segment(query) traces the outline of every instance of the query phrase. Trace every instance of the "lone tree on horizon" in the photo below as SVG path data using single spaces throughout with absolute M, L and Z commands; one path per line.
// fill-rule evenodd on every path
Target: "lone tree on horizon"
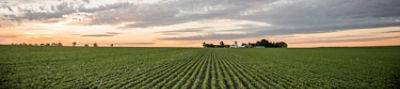
M 71 43 L 73 44 L 73 47 L 75 47 L 77 43 L 75 42 Z
M 97 47 L 98 46 L 96 42 L 95 44 L 94 42 L 93 47 Z
M 63 45 L 60 41 L 59 43 L 58 41 L 57 46 L 63 46 Z
M 220 46 L 223 47 L 224 47 L 224 42 L 222 41 L 220 41 Z
M 52 44 L 51 42 L 51 46 L 57 46 L 57 44 L 53 42 Z
M 207 45 L 204 41 L 203 43 L 203 47 L 206 48 L 207 46 Z

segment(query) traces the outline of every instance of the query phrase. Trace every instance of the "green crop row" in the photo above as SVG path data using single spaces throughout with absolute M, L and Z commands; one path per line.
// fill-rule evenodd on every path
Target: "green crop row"
M 192 48 L 117 48 L 100 47 L 96 48 L 74 47 L 32 47 L 10 46 L 0 46 L 0 88 L 13 89 L 27 89 L 48 88 L 52 89 L 67 88 L 75 88 L 79 89 L 86 88 L 95 89 L 99 88 L 106 89 L 277 89 L 300 88 L 389 88 L 395 89 L 399 88 L 400 60 L 398 55 L 400 47 L 381 47 L 359 48 L 321 48 L 299 49 L 276 49 L 272 48 L 262 49 L 238 49 L 212 48 L 208 49 Z

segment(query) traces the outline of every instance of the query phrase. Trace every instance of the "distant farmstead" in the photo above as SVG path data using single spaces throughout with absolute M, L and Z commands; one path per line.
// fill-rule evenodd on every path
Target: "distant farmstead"
M 224 45 L 226 44 L 222 41 L 221 40 L 220 45 L 215 45 L 211 43 L 212 44 L 204 42 L 203 43 L 203 47 L 206 48 L 287 48 L 288 45 L 284 42 L 271 42 L 265 39 L 262 39 L 262 40 L 255 42 L 257 43 L 251 43 L 249 42 L 246 44 L 247 43 L 243 43 L 240 45 L 239 46 L 237 41 L 234 41 L 234 43 L 230 45 Z
M 230 48 L 238 48 L 239 47 L 236 40 L 235 42 L 234 40 L 234 44 L 230 45 Z

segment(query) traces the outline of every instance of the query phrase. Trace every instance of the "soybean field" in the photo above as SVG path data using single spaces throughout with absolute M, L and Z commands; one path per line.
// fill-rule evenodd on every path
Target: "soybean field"
M 0 88 L 11 89 L 62 89 L 66 88 L 81 89 L 148 89 L 282 89 L 305 88 L 372 88 L 376 89 L 387 88 L 400 88 L 400 47 L 365 47 L 321 48 L 265 48 L 261 49 L 239 48 L 173 48 L 139 47 L 40 47 L 18 46 L 0 46 Z

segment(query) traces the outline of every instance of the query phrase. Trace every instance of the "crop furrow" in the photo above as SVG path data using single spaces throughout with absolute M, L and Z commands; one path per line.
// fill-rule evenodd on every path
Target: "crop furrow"
M 231 69 L 233 70 L 231 71 L 235 72 L 235 75 L 239 77 L 239 79 L 244 86 L 248 89 L 251 89 L 249 88 L 254 89 L 255 88 L 251 83 L 250 85 L 251 82 L 249 78 L 248 80 L 248 78 L 243 76 L 240 71 L 241 70 L 237 70 L 233 65 L 238 64 L 236 63 L 232 63 L 229 61 L 226 62 L 228 67 Z M 223 59 L 229 60 L 227 59 L 231 60 L 233 59 L 227 58 L 226 57 Z
M 217 57 L 219 58 L 215 58 L 217 59 L 217 63 L 219 71 L 218 74 L 219 72 L 222 76 L 223 82 L 224 83 L 219 85 L 223 85 L 227 88 L 225 89 L 231 89 L 229 88 L 235 85 L 230 81 L 231 79 L 232 78 L 228 76 L 226 72 L 227 71 L 223 69 L 220 57 Z M 229 79 L 229 83 L 228 81 Z
M 203 73 L 201 77 L 201 81 L 198 86 L 197 89 L 201 89 L 199 88 L 205 89 L 209 88 L 208 85 L 209 76 L 211 76 L 209 74 L 211 65 L 211 61 L 213 57 L 212 54 L 212 53 L 208 55 L 211 57 L 207 58 L 207 63 L 205 67 L 207 68 L 203 71 Z
M 216 62 L 217 62 L 217 59 L 214 53 L 213 55 L 215 56 L 212 62 L 213 67 L 212 68 L 213 72 L 212 70 L 212 76 L 215 76 L 212 78 L 211 87 L 212 85 L 212 89 L 221 89 L 221 86 L 224 86 L 219 84 L 224 84 L 220 82 L 223 80 L 220 80 L 221 78 L 220 74 L 217 73 L 219 72 L 218 67 L 219 67 Z
M 201 73 L 200 71 L 197 77 L 196 77 L 194 82 L 190 84 L 193 85 L 189 88 L 193 89 L 200 88 L 198 87 L 202 85 L 199 84 L 202 84 L 202 79 L 204 79 L 205 73 L 207 66 L 210 56 L 211 55 L 207 55 L 207 58 L 205 58 L 206 61 L 204 65 L 201 69 Z
M 140 76 L 134 76 L 134 78 L 125 78 L 129 80 L 122 82 L 120 82 L 117 86 L 111 87 L 114 88 L 120 88 L 124 86 L 134 86 L 134 84 L 138 83 L 147 79 L 148 77 L 145 76 L 153 77 L 157 77 L 157 74 L 160 75 L 158 74 L 168 71 L 178 70 L 176 69 L 180 67 L 177 66 L 181 66 L 185 64 L 184 62 L 180 62 L 173 66 L 165 69 L 164 70 L 162 69 L 156 70 L 158 71 L 153 71 L 153 72 L 149 74 L 145 74 Z M 131 85 L 126 85 L 129 84 Z
M 163 86 L 168 88 L 174 85 L 175 85 L 175 84 L 177 80 L 178 79 L 182 78 L 183 73 L 184 74 L 189 74 L 187 73 L 191 71 L 190 70 L 194 68 L 195 66 L 199 64 L 201 60 L 198 60 L 198 58 L 195 58 L 191 60 L 195 60 L 189 65 L 185 66 L 183 67 L 186 67 L 184 70 L 181 70 L 177 72 L 173 72 L 173 74 L 171 75 L 165 75 L 167 76 L 151 81 L 153 82 L 149 84 L 145 87 L 143 88 L 151 88 L 155 85 L 157 84 L 156 88 L 160 88 L 160 86 Z M 186 66 L 190 66 L 188 67 Z
M 150 83 L 152 80 L 160 78 L 161 79 L 166 78 L 164 77 L 168 77 L 168 75 L 170 75 L 176 72 L 180 72 L 181 70 L 185 68 L 185 66 L 189 65 L 195 61 L 191 61 L 194 59 L 191 59 L 187 61 L 189 63 L 184 63 L 184 65 L 178 66 L 177 67 L 177 68 L 171 71 L 162 72 L 155 75 L 156 76 L 151 76 L 144 79 L 140 81 L 137 81 L 126 86 L 123 88 L 132 88 L 130 87 L 138 88 L 144 85 L 145 84 Z
M 202 61 L 200 61 L 194 66 L 196 67 L 191 68 L 188 72 L 190 73 L 185 73 L 184 77 L 180 78 L 177 83 L 178 84 L 173 85 L 172 88 L 172 89 L 176 89 L 181 88 L 183 84 L 188 83 L 185 81 L 188 81 L 188 78 L 194 74 L 198 70 L 205 60 L 203 60 L 201 59 L 205 56 L 203 55 L 199 58 L 197 59 Z M 156 88 L 158 88 L 157 86 Z
M 236 89 L 241 88 L 241 89 L 245 89 L 244 85 L 242 84 L 240 79 L 235 75 L 234 76 L 234 72 L 228 67 L 228 64 L 227 64 L 225 59 L 223 58 L 221 58 L 221 61 L 223 65 L 223 70 L 226 70 L 229 76 L 230 77 L 231 77 L 234 84 Z
M 194 84 L 195 80 L 198 80 L 196 79 L 198 75 L 199 77 L 200 75 L 200 73 L 204 67 L 202 67 L 205 63 L 206 65 L 206 60 L 203 60 L 209 56 L 204 56 L 198 60 L 202 60 L 201 65 L 200 63 L 196 69 L 195 69 L 193 74 L 190 75 L 189 79 L 184 80 L 189 82 L 187 82 L 182 86 L 184 87 L 180 89 L 191 89 L 192 85 Z
M 267 80 L 271 81 L 267 83 L 271 85 L 272 85 L 276 88 L 287 88 L 289 87 L 287 86 L 292 84 L 287 82 L 288 81 L 283 80 L 280 78 L 276 77 L 272 78 L 268 76 L 262 75 L 257 75 L 260 76 L 264 76 L 260 78 L 265 78 L 262 80 Z M 248 66 L 247 68 L 251 71 L 252 70 L 256 70 L 257 73 L 254 74 L 264 74 L 266 73 L 261 72 L 256 69 L 252 67 Z M 235 58 L 237 59 L 235 60 L 231 60 L 234 61 L 239 62 L 240 59 Z M 285 84 L 279 84 L 283 82 Z M 235 59 L 234 57 L 233 59 Z M 239 65 L 241 65 L 240 63 Z

